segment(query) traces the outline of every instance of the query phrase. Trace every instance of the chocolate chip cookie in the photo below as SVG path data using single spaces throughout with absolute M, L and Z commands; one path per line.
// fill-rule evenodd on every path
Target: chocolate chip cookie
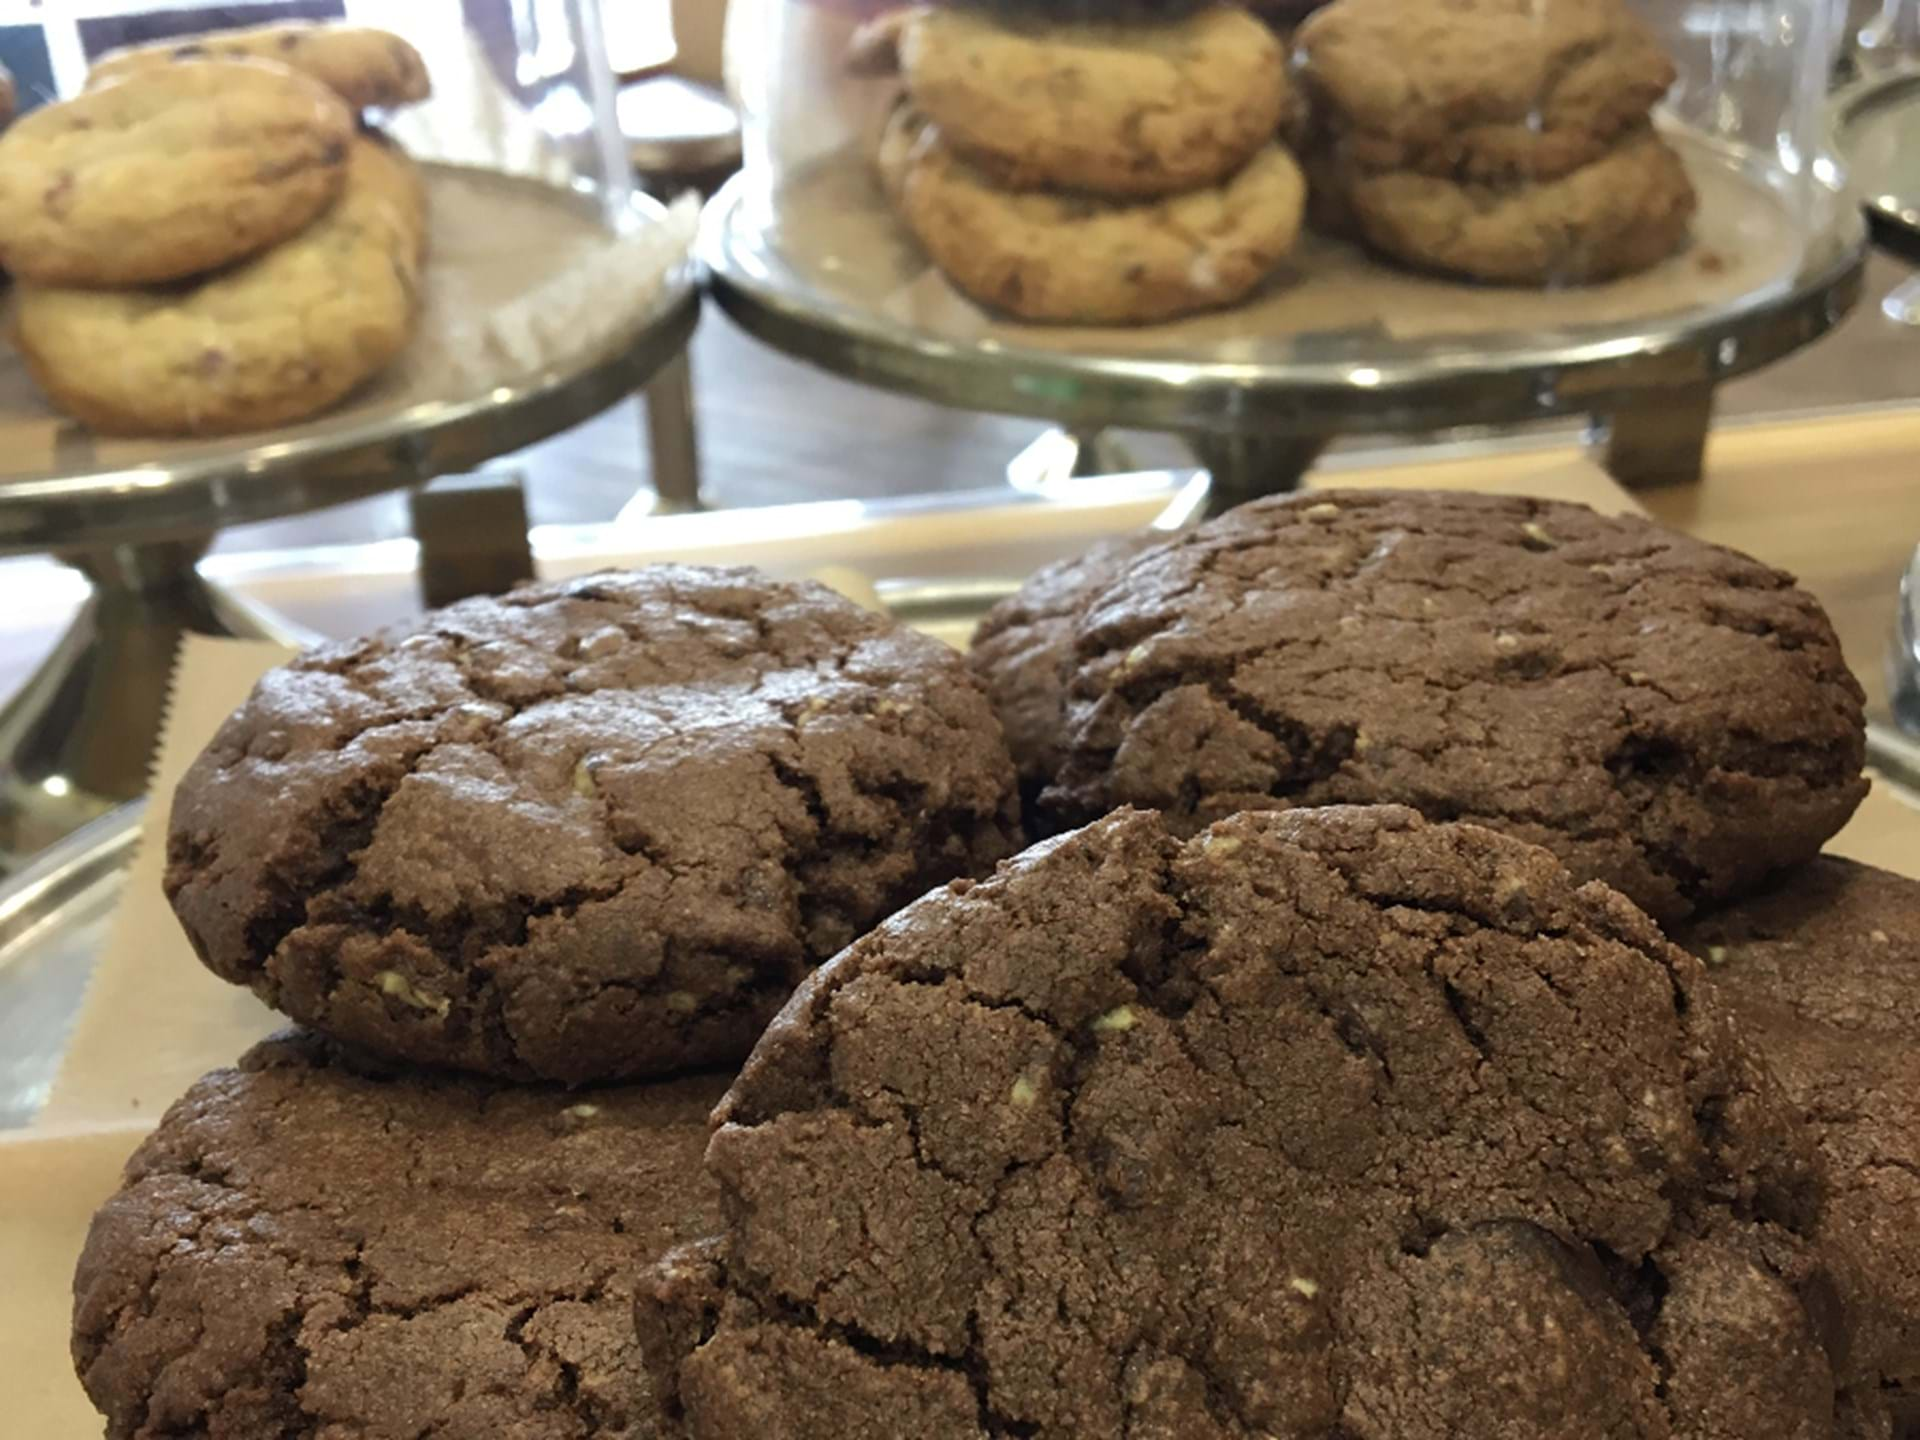
M 1650 29 L 1620 0 L 1341 0 L 1310 17 L 1296 36 L 1296 56 L 1321 122 L 1336 136 L 1347 157 L 1369 170 L 1406 171 L 1464 181 L 1550 180 L 1596 161 L 1646 118 L 1677 77 L 1674 64 Z
M 1903 1427 L 1920 1434 L 1920 1238 L 1913 1221 L 1920 1212 L 1920 911 L 1920 882 L 1839 859 L 1822 858 L 1801 869 L 1775 890 L 1682 929 L 1675 938 L 1706 960 L 1719 989 L 1814 1130 L 1833 1174 L 1827 1231 L 1855 1259 L 1859 1288 L 1848 1297 L 1860 1326 L 1855 1359 L 1882 1382 Z
M 428 70 L 418 51 L 404 39 L 380 30 L 333 24 L 283 23 L 223 31 L 219 33 L 120 50 L 102 57 L 91 70 L 91 84 L 143 70 L 162 69 L 213 58 L 252 58 L 273 60 L 310 75 L 355 108 L 396 108 L 429 99 L 432 89 Z
M 1548 853 L 1473 826 L 1428 824 L 1400 808 L 1241 815 L 1182 845 L 1156 815 L 1125 811 L 1016 860 L 991 881 L 936 892 L 820 970 L 769 1032 L 720 1110 L 708 1158 L 727 1219 L 719 1244 L 678 1254 L 640 1285 L 641 1332 L 662 1396 L 694 1440 L 1148 1436 L 1182 1440 L 1415 1440 L 1831 1436 L 1840 1408 L 1829 1355 L 1845 1346 L 1814 1245 L 1821 1193 L 1811 1145 L 1717 1006 L 1701 966 L 1605 886 L 1577 886 Z
M 1863 699 L 1822 608 L 1787 575 L 1637 518 L 1606 518 L 1580 506 L 1501 497 L 1412 492 L 1326 493 L 1254 502 L 1143 556 L 1084 606 L 1075 631 L 1062 729 L 1065 760 L 1041 803 L 1053 829 L 1086 822 L 1123 803 L 1165 810 L 1184 833 L 1239 810 L 1339 803 L 1404 802 L 1437 819 L 1471 819 L 1548 847 L 1580 877 L 1604 880 L 1665 920 L 1752 888 L 1817 852 L 1865 795 Z
M 1047 16 L 931 4 L 914 8 L 896 30 L 898 56 L 913 103 L 941 128 L 950 145 L 1002 185 L 1018 189 L 1048 186 L 1118 198 L 1153 198 L 1225 183 L 1273 141 L 1290 94 L 1284 52 L 1273 34 L 1242 10 L 1221 6 L 1162 21 L 1071 23 Z
M 287 1034 L 197 1083 L 132 1159 L 121 1190 L 96 1216 L 75 1277 L 74 1352 L 78 1374 L 114 1440 L 177 1434 L 287 1440 L 324 1434 L 390 1440 L 430 1435 L 526 1440 L 651 1440 L 666 1433 L 639 1365 L 630 1314 L 636 1268 L 718 1223 L 715 1188 L 699 1167 L 710 1112 L 726 1081 L 705 1076 L 583 1094 L 386 1071 L 304 1034 Z
M 47 286 L 120 287 L 176 281 L 235 262 L 299 234 L 338 199 L 346 182 L 354 116 L 338 98 L 314 81 L 282 66 L 247 61 L 147 72 L 35 111 L 0 137 L 0 263 L 21 279 Z
M 1019 846 L 1018 795 L 1011 763 L 986 696 L 954 651 L 815 585 L 778 583 L 752 571 L 663 566 L 534 587 L 461 604 L 359 643 L 318 650 L 269 675 L 182 780 L 173 808 L 165 887 L 202 959 L 296 1019 L 383 1054 L 499 1075 L 584 1083 L 738 1061 L 810 968 L 935 884 L 988 870 Z
M 265 429 L 308 418 L 341 401 L 400 355 L 414 332 L 419 302 L 419 273 L 427 245 L 426 197 L 420 174 L 404 153 L 365 134 L 349 142 L 346 191 L 332 209 L 299 235 L 251 260 L 189 285 L 113 292 L 19 284 L 14 337 L 35 379 L 57 407 L 100 431 L 143 435 L 218 435 Z
M 1322 178 L 1340 194 L 1330 205 L 1347 215 L 1358 238 L 1386 256 L 1417 268 L 1493 283 L 1539 286 L 1593 283 L 1644 271 L 1685 248 L 1699 201 L 1682 159 L 1652 127 L 1643 127 L 1589 163 L 1551 180 L 1511 185 L 1454 180 L 1414 172 L 1327 172 Z
M 881 143 L 883 174 L 909 227 L 941 271 L 975 301 L 1021 319 L 1047 323 L 1134 324 L 1165 320 L 1237 303 L 1270 277 L 1296 244 L 1305 208 L 1305 180 L 1288 151 L 1272 143 L 1222 185 L 1162 199 L 1128 203 L 1075 194 L 1007 190 L 948 146 L 940 129 L 901 111 L 892 126 L 915 131 L 907 144 L 891 135 Z

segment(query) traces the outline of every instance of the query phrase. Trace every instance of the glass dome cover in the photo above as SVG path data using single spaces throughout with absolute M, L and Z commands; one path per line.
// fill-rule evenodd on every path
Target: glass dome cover
M 710 220 L 708 247 L 721 299 L 775 341 L 878 380 L 968 404 L 1077 419 L 1223 428 L 1323 421 L 1330 403 L 1378 415 L 1392 393 L 1427 396 L 1406 421 L 1504 419 L 1584 405 L 1567 386 L 1579 369 L 1689 348 L 1707 380 L 1775 358 L 1837 319 L 1862 232 L 1821 153 L 1824 101 L 1838 23 L 1823 0 L 1669 3 L 1641 0 L 1281 0 L 1248 7 L 1147 0 L 933 3 L 902 10 L 881 0 L 735 0 L 729 23 L 728 78 L 746 123 L 748 170 Z M 1749 335 L 1756 314 L 1784 325 Z

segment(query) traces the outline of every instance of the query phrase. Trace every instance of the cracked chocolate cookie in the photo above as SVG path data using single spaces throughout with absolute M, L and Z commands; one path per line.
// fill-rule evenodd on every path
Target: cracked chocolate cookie
M 886 29 L 892 44 L 865 46 L 872 53 L 896 50 L 909 93 L 957 150 L 1000 185 L 1018 189 L 1054 187 L 1112 198 L 1150 199 L 1223 184 L 1273 142 L 1290 93 L 1284 51 L 1272 33 L 1240 9 L 1219 5 L 1182 18 L 1072 23 L 1042 15 L 1002 13 L 945 5 L 917 6 Z
M 90 84 L 134 73 L 181 66 L 210 59 L 270 59 L 302 72 L 330 88 L 355 109 L 400 107 L 428 99 L 433 92 L 427 67 L 415 47 L 400 37 L 380 30 L 333 24 L 283 23 L 229 30 L 197 37 L 123 49 L 102 57 L 91 70 Z
M 635 1269 L 717 1223 L 714 1187 L 699 1167 L 709 1112 L 727 1082 L 708 1076 L 587 1093 L 390 1072 L 345 1055 L 310 1035 L 278 1037 L 195 1085 L 130 1161 L 121 1190 L 96 1216 L 75 1277 L 74 1352 L 78 1373 L 112 1440 L 191 1435 L 293 1440 L 316 1436 L 403 1440 L 429 1435 L 494 1440 L 653 1440 L 665 1432 L 640 1368 L 631 1320 Z
M 1830 1440 L 1841 1411 L 1830 1357 L 1846 1345 L 1816 1247 L 1821 1185 L 1811 1145 L 1715 1003 L 1701 967 L 1613 891 L 1576 884 L 1547 852 L 1473 826 L 1429 824 L 1401 808 L 1243 814 L 1181 844 L 1155 814 L 1125 811 L 1023 855 L 990 880 L 932 894 L 820 970 L 770 1029 L 719 1111 L 707 1159 L 727 1217 L 718 1243 L 676 1254 L 640 1283 L 639 1328 L 662 1401 L 695 1440 L 1130 1436 L 1172 1440 L 1460 1440 L 1703 1440 L 1764 1434 Z
M 1321 125 L 1335 137 L 1342 158 L 1368 170 L 1403 171 L 1463 180 L 1504 181 L 1552 179 L 1594 162 L 1647 117 L 1677 77 L 1674 64 L 1646 24 L 1619 0 L 1340 0 L 1309 17 L 1296 36 L 1296 57 Z
M 1791 1100 L 1803 1110 L 1833 1174 L 1828 1231 L 1855 1260 L 1859 1286 L 1849 1298 L 1860 1329 L 1855 1352 L 1859 1366 L 1880 1380 L 1905 1434 L 1920 1432 L 1920 1155 L 1920 882 L 1843 860 L 1823 857 L 1800 870 L 1771 892 L 1683 928 L 1675 938 L 1705 959 L 1727 1003 L 1766 1056 Z
M 172 813 L 165 887 L 197 951 L 212 969 L 300 1021 L 383 1054 L 511 1077 L 608 1080 L 739 1061 L 800 980 L 817 964 L 934 884 L 987 871 L 1019 846 L 1018 791 L 1001 732 L 981 688 L 952 650 L 815 585 L 779 583 L 750 570 L 662 566 L 539 586 L 461 604 L 366 641 L 317 650 L 268 675 L 181 781 Z
M 354 116 L 340 100 L 318 83 L 285 67 L 256 62 L 225 62 L 146 73 L 37 110 L 0 137 L 0 263 L 21 279 L 45 285 L 119 287 L 176 281 L 230 264 L 299 234 L 338 199 L 347 180 Z
M 333 207 L 299 235 L 241 264 L 184 285 L 115 291 L 19 284 L 14 337 L 35 380 L 58 408 L 102 432 L 141 435 L 223 435 L 270 428 L 306 419 L 338 403 L 396 359 L 413 336 L 427 236 L 426 196 L 418 170 L 402 152 L 372 136 L 359 135 L 349 142 L 346 190 Z
M 1167 811 L 1186 834 L 1237 810 L 1342 803 L 1395 803 L 1504 830 L 1553 850 L 1578 877 L 1604 880 L 1667 921 L 1740 892 L 1811 856 L 1846 822 L 1865 792 L 1863 699 L 1820 604 L 1778 570 L 1633 517 L 1605 518 L 1582 506 L 1505 497 L 1404 492 L 1312 494 L 1252 503 L 1144 555 L 1084 606 L 1072 640 L 1061 768 L 1042 798 L 1042 818 L 1063 829 L 1128 803 Z
M 1074 629 L 1085 605 L 1115 581 L 1139 552 L 1170 537 L 1149 531 L 1098 544 L 1084 554 L 1052 564 L 1033 574 L 1015 595 L 995 606 L 977 628 L 969 652 L 970 663 L 985 684 L 1002 723 L 1029 808 L 1038 802 L 1039 793 L 1059 772 L 1065 758 L 1064 712 Z

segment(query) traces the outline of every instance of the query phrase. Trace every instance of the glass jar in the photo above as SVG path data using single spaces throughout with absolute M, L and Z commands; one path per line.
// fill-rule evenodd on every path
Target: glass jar
M 55 8 L 24 0 L 0 0 L 0 61 L 15 73 L 24 108 L 82 89 L 93 63 L 113 51 L 250 26 L 295 21 L 333 21 L 390 31 L 411 43 L 423 56 L 434 83 L 430 101 L 376 117 L 417 158 L 483 166 L 593 191 L 604 200 L 609 217 L 630 217 L 631 176 L 615 113 L 615 81 L 607 57 L 599 0 L 260 0 L 256 3 L 136 5 L 123 0 L 74 0 Z
M 857 278 L 949 323 L 1136 327 L 1199 319 L 1206 344 L 1237 333 L 1217 316 L 1234 312 L 1269 337 L 1342 333 L 1342 310 L 1394 331 L 1383 294 L 1407 299 L 1420 334 L 1623 324 L 1649 315 L 1710 314 L 1792 282 L 1845 210 L 1822 154 L 1824 103 L 1844 20 L 1827 0 L 1491 0 L 1425 9 L 1375 0 L 1266 0 L 1251 6 L 1276 38 L 1258 41 L 1246 22 L 1192 17 L 1230 7 L 1157 0 L 940 0 L 923 7 L 905 60 L 886 18 L 894 0 L 731 0 L 727 77 L 745 124 L 747 173 L 735 196 L 798 266 L 850 293 Z M 874 170 L 891 126 L 898 169 L 892 196 Z M 1187 167 L 1180 148 L 1198 137 L 1214 158 Z M 1152 240 L 1153 231 L 1206 232 L 1181 247 Z M 1305 210 L 1298 239 L 1275 213 Z M 1248 224 L 1235 210 L 1259 206 L 1266 221 Z M 1290 198 L 1284 171 L 1305 175 Z

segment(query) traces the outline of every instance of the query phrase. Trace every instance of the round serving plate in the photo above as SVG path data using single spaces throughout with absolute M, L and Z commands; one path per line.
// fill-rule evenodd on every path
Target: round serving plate
M 1920 64 L 1863 78 L 1837 93 L 1831 104 L 1831 147 L 1873 219 L 1910 244 L 1920 243 Z
M 1243 306 L 1173 324 L 1118 328 L 1036 326 L 998 319 L 964 299 L 932 268 L 892 213 L 865 157 L 845 151 L 789 175 L 771 195 L 740 176 L 709 206 L 700 246 L 716 299 L 743 327 L 778 348 L 840 374 L 963 408 L 1036 416 L 1081 429 L 1109 425 L 1180 432 L 1317 436 L 1361 429 L 1411 431 L 1595 412 L 1669 386 L 1707 386 L 1774 362 L 1830 330 L 1857 302 L 1868 239 L 1859 213 L 1829 189 L 1812 198 L 1827 222 L 1807 233 L 1808 196 L 1782 193 L 1736 151 L 1687 132 L 1674 135 L 1702 198 L 1692 246 L 1649 273 L 1608 284 L 1546 291 L 1478 286 L 1425 277 L 1379 263 L 1344 243 L 1308 235 L 1288 271 Z
M 497 171 L 424 163 L 432 216 L 431 252 L 420 332 L 395 368 L 331 413 L 297 426 L 216 440 L 135 440 L 100 437 L 61 417 L 40 397 L 17 357 L 0 357 L 0 553 L 88 548 L 173 539 L 341 503 L 469 468 L 580 423 L 634 392 L 682 350 L 698 319 L 697 264 L 688 256 L 626 314 L 610 294 L 568 294 L 571 274 L 603 287 L 621 277 L 615 252 L 640 243 L 662 223 L 664 209 L 644 196 L 632 200 L 631 233 L 611 234 L 596 196 Z M 542 328 L 539 312 L 574 309 L 594 319 L 558 342 Z

